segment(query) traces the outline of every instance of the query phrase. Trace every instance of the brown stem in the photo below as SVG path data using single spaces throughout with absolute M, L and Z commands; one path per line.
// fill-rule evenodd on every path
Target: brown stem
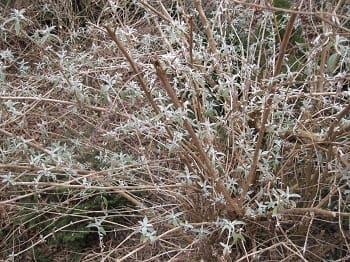
M 206 32 L 208 38 L 209 48 L 211 53 L 215 54 L 217 50 L 216 45 L 216 43 L 213 37 L 213 34 L 207 19 L 201 4 L 201 1 L 199 0 L 194 0 L 194 4 L 199 14 L 201 21 Z
M 236 200 L 233 199 L 230 194 L 225 187 L 222 181 L 219 180 L 217 173 L 211 163 L 209 158 L 204 149 L 202 144 L 195 133 L 191 124 L 187 119 L 184 119 L 184 124 L 185 128 L 189 134 L 198 152 L 200 157 L 204 163 L 207 173 L 211 178 L 214 183 L 214 187 L 223 195 L 228 204 L 228 209 L 229 213 L 233 212 L 239 216 L 243 216 L 244 214 L 242 208 L 240 208 Z M 167 93 L 171 99 L 176 109 L 182 108 L 182 104 L 177 97 L 175 92 L 172 87 L 167 77 L 158 60 L 159 59 L 154 58 L 154 64 L 157 74 L 163 85 Z
M 22 139 L 23 143 L 33 148 L 46 154 L 50 156 L 52 161 L 55 163 L 57 163 L 55 155 L 50 151 L 45 148 L 39 144 L 32 140 L 30 140 L 30 141 L 23 138 Z M 0 134 L 4 134 L 3 135 L 15 138 L 20 139 L 18 136 L 5 130 L 1 128 L 0 129 Z
M 256 175 L 256 171 L 257 165 L 259 160 L 260 150 L 265 133 L 268 117 L 269 117 L 274 96 L 276 90 L 275 89 L 274 84 L 270 89 L 270 93 L 265 103 L 259 132 L 258 137 L 256 144 L 252 163 L 246 183 L 244 185 L 243 190 L 240 201 L 242 202 L 244 201 L 249 190 L 250 186 L 255 184 L 257 178 Z M 297 14 L 298 13 L 292 13 L 287 26 L 286 31 L 283 37 L 280 47 L 279 54 L 277 58 L 275 70 L 273 75 L 276 76 L 281 72 L 283 60 L 284 60 L 284 55 L 291 36 L 293 27 Z M 298 5 L 297 10 L 301 7 L 302 0 Z
M 135 61 L 134 60 L 129 54 L 123 44 L 117 37 L 115 33 L 109 26 L 104 26 L 112 40 L 115 42 L 122 53 L 128 61 L 131 67 L 135 74 L 143 92 L 144 92 L 147 98 L 156 114 L 160 113 L 159 109 L 146 85 L 146 84 L 142 76 L 140 71 L 137 66 Z
M 286 30 L 281 43 L 279 52 L 276 64 L 275 73 L 274 71 L 274 76 L 277 76 L 281 71 L 282 65 L 284 58 L 285 53 L 290 39 L 297 14 L 296 13 L 292 13 L 290 17 L 289 21 L 287 25 Z M 294 8 L 297 10 L 300 9 L 301 5 L 301 4 L 303 1 L 301 0 L 298 6 L 299 7 Z
M 285 215 L 303 215 L 306 213 L 314 213 L 314 214 L 323 216 L 328 217 L 349 217 L 350 215 L 350 213 L 336 211 L 332 211 L 319 208 L 315 207 L 311 208 L 296 208 L 281 210 L 278 211 L 278 214 Z
M 163 8 L 163 6 L 162 5 L 163 12 L 158 11 L 157 9 L 153 7 L 148 3 L 144 1 L 140 1 L 140 4 L 144 6 L 144 7 L 148 9 L 155 14 L 160 17 L 164 20 L 170 23 L 172 23 L 172 19 L 170 15 L 168 14 L 167 10 Z
M 140 85 L 142 90 L 145 94 L 152 107 L 152 108 L 156 114 L 160 114 L 161 113 L 150 92 L 147 87 L 145 80 L 143 78 L 141 73 L 132 57 L 129 54 L 123 44 L 117 37 L 114 32 L 110 27 L 106 26 L 105 27 L 109 35 L 116 44 L 123 54 L 128 61 L 132 69 L 136 75 L 138 81 Z M 180 152 L 180 157 L 181 159 L 192 173 L 194 171 L 189 159 L 184 156 Z M 170 139 L 173 139 L 173 134 L 171 130 L 168 126 L 164 126 Z
M 323 139 L 325 142 L 330 141 L 332 142 L 334 139 L 334 130 L 336 127 L 340 122 L 350 111 L 350 102 L 346 107 L 335 116 L 335 121 L 332 123 L 324 137 L 324 139 Z

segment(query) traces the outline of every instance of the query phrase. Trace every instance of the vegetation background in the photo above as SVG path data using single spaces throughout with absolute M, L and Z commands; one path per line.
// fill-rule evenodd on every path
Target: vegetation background
M 350 6 L 347 0 L 266 0 L 254 1 L 222 0 L 218 1 L 182 0 L 81 0 L 69 1 L 37 0 L 32 1 L 6 0 L 0 2 L 0 256 L 3 261 L 348 261 L 350 257 L 350 92 L 349 88 L 350 76 Z

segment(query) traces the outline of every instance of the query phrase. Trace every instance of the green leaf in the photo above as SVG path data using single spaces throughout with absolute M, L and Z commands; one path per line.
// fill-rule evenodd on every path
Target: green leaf
M 97 228 L 99 230 L 97 231 L 103 235 L 106 235 L 106 233 L 105 229 L 101 226 L 100 226 Z
M 15 26 L 16 35 L 20 35 L 19 34 L 21 27 L 20 23 L 18 21 L 17 23 L 16 21 Z
M 290 9 L 292 5 L 288 0 L 274 0 L 273 2 L 273 6 L 279 8 Z
M 243 235 L 239 233 L 233 232 L 232 231 L 233 244 L 236 244 L 238 240 L 246 241 L 245 240 L 245 239 Z
M 104 206 L 107 210 L 108 206 L 108 201 L 106 197 L 102 196 L 103 204 L 104 202 Z
M 336 53 L 334 53 L 328 58 L 327 63 L 327 69 L 329 73 L 331 73 L 335 71 L 337 66 L 338 56 L 338 54 Z

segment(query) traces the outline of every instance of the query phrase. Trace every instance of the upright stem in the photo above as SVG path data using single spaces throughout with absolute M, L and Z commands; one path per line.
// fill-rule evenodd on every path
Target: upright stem
M 260 129 L 258 134 L 258 138 L 256 144 L 252 163 L 247 180 L 243 188 L 242 196 L 240 200 L 242 204 L 245 199 L 249 190 L 250 186 L 255 184 L 257 177 L 256 172 L 257 166 L 259 159 L 260 154 L 260 150 L 265 133 L 266 129 L 267 121 L 271 111 L 271 107 L 276 90 L 274 84 L 273 84 L 268 95 L 268 97 L 265 103 L 262 118 Z M 275 77 L 281 73 L 282 65 L 286 51 L 292 32 L 295 20 L 297 16 L 297 13 L 292 13 L 286 28 L 286 31 L 281 42 L 279 52 L 276 63 L 275 69 L 273 75 Z M 299 4 L 296 9 L 300 9 L 303 0 L 301 0 Z
M 208 38 L 209 48 L 211 53 L 215 54 L 217 50 L 216 45 L 217 45 L 215 40 L 214 40 L 212 31 L 209 24 L 205 14 L 200 0 L 194 0 L 194 4 L 199 14 L 201 21 L 206 32 Z
M 240 206 L 239 206 L 237 201 L 233 199 L 223 183 L 218 177 L 215 169 L 212 165 L 209 158 L 204 149 L 202 144 L 195 133 L 191 124 L 188 119 L 184 119 L 184 125 L 191 138 L 191 139 L 197 150 L 201 159 L 205 163 L 206 172 L 212 180 L 214 184 L 214 188 L 223 195 L 228 205 L 228 213 L 234 213 L 239 216 L 243 216 L 245 214 Z M 167 93 L 171 99 L 176 109 L 182 108 L 182 104 L 177 97 L 175 92 L 171 86 L 170 82 L 160 64 L 156 58 L 154 64 L 157 74 L 163 85 Z

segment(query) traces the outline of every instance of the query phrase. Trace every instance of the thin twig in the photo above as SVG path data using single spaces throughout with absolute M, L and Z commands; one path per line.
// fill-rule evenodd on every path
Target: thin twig
M 7 136 L 19 139 L 25 144 L 28 145 L 33 148 L 46 154 L 50 156 L 52 161 L 55 163 L 57 163 L 57 161 L 55 159 L 55 155 L 50 151 L 44 148 L 44 147 L 37 143 L 32 139 L 28 140 L 23 138 L 24 137 L 19 137 L 16 135 L 5 130 L 1 128 L 0 129 L 0 133 L 6 136 Z
M 289 209 L 281 210 L 278 211 L 278 214 L 283 215 L 303 215 L 307 213 L 313 213 L 316 215 L 320 215 L 326 217 L 349 217 L 350 215 L 350 213 L 345 212 L 331 211 L 320 208 L 315 207 L 312 207 L 308 208 L 293 208 Z
M 335 116 L 335 119 L 333 123 L 332 123 L 324 137 L 324 141 L 333 141 L 334 139 L 334 130 L 338 125 L 343 118 L 350 112 L 350 102 L 346 107 Z
M 211 53 L 215 54 L 217 51 L 216 45 L 217 46 L 215 39 L 214 41 L 214 39 L 213 34 L 207 19 L 202 6 L 200 0 L 194 0 L 194 4 L 198 12 L 202 23 L 207 35 L 209 45 L 209 49 Z
M 70 105 L 75 106 L 79 106 L 77 102 L 66 101 L 64 100 L 53 99 L 42 97 L 31 97 L 11 96 L 0 96 L 0 101 L 3 100 L 24 100 L 29 101 L 44 102 L 48 102 L 58 104 Z M 107 111 L 107 109 L 102 107 L 88 105 L 84 105 L 84 108 L 86 108 L 101 112 L 106 111 Z
M 144 92 L 155 113 L 159 115 L 160 111 L 151 94 L 142 76 L 141 72 L 138 68 L 137 64 L 127 51 L 123 44 L 117 37 L 114 31 L 108 26 L 104 26 L 107 31 L 109 35 L 112 39 L 117 45 L 120 50 L 129 63 L 131 67 L 134 72 L 143 92 Z
M 146 82 L 142 76 L 142 75 L 136 63 L 132 57 L 129 54 L 123 44 L 118 38 L 113 30 L 108 26 L 104 26 L 107 31 L 109 35 L 116 44 L 127 60 L 135 74 L 143 92 L 145 93 L 147 99 L 151 105 L 154 112 L 158 115 L 161 113 L 146 84 Z M 189 159 L 188 159 L 181 153 L 180 152 L 180 157 L 186 165 L 191 172 L 195 171 L 190 163 Z M 166 131 L 170 139 L 173 139 L 173 134 L 171 129 L 167 126 L 165 126 Z
M 274 96 L 276 91 L 274 86 L 271 86 L 269 95 L 264 106 L 260 128 L 256 144 L 253 158 L 251 167 L 249 171 L 249 175 L 245 184 L 244 185 L 241 200 L 240 198 L 241 203 L 244 201 L 251 185 L 254 185 L 257 178 L 256 175 L 256 170 L 258 163 L 260 154 L 260 150 L 265 133 L 268 117 L 270 116 L 271 108 Z M 298 13 L 292 13 L 287 26 L 282 42 L 280 46 L 279 54 L 277 58 L 275 70 L 273 75 L 276 77 L 281 72 L 283 59 L 284 59 L 284 55 L 286 51 L 287 45 L 291 36 L 293 27 L 297 14 Z M 296 9 L 299 9 L 301 6 L 302 0 L 301 1 Z
M 240 216 L 244 214 L 243 210 L 239 206 L 236 200 L 233 199 L 230 194 L 225 187 L 222 181 L 219 180 L 217 173 L 213 167 L 206 152 L 205 151 L 202 144 L 195 133 L 191 124 L 188 119 L 184 119 L 184 125 L 191 138 L 192 141 L 205 165 L 205 169 L 207 170 L 207 174 L 211 177 L 214 183 L 216 183 L 215 188 L 221 193 L 222 193 L 229 206 L 228 210 L 233 212 Z M 177 97 L 175 92 L 171 86 L 169 81 L 157 58 L 154 59 L 154 64 L 157 74 L 163 85 L 167 93 L 171 99 L 176 109 L 182 109 L 182 104 Z

